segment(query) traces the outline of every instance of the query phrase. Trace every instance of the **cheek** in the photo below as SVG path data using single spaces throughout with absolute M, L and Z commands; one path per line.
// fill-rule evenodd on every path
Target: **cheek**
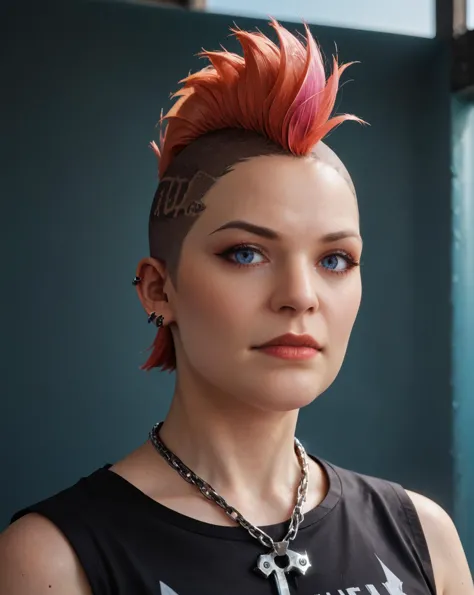
M 330 300 L 328 308 L 328 316 L 330 328 L 330 334 L 335 343 L 345 348 L 347 344 L 360 307 L 362 290 L 360 276 L 358 276 L 341 291 L 337 291 L 337 294 Z
M 182 269 L 182 274 L 179 281 L 177 318 L 179 322 L 180 333 L 187 350 L 198 343 L 202 346 L 206 343 L 206 349 L 218 350 L 222 348 L 223 342 L 227 344 L 232 341 L 232 336 L 238 340 L 238 334 L 242 331 L 243 323 L 249 313 L 250 306 L 248 300 L 242 298 L 232 285 L 227 282 L 223 276 L 215 275 L 204 276 L 198 272 L 200 267 L 190 266 Z M 221 336 L 223 341 L 219 340 Z

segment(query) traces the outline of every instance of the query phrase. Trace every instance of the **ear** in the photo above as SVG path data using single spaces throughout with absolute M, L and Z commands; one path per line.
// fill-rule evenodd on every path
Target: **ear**
M 173 309 L 165 289 L 169 292 L 173 290 L 170 278 L 165 263 L 153 258 L 149 257 L 143 259 L 138 263 L 136 271 L 136 276 L 140 278 L 140 282 L 136 286 L 137 294 L 148 317 L 153 311 L 158 316 L 163 316 L 164 320 L 164 327 L 175 320 Z

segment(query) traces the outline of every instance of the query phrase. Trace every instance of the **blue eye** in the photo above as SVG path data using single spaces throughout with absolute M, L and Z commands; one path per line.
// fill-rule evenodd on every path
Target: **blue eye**
M 321 261 L 321 265 L 328 270 L 333 272 L 340 273 L 345 272 L 349 269 L 356 264 L 347 254 L 338 253 L 334 253 L 324 257 Z
M 238 264 L 247 265 L 252 264 L 256 264 L 255 257 L 260 255 L 259 252 L 252 248 L 248 247 L 243 247 L 236 250 L 233 254 L 235 260 Z
M 236 261 L 240 264 L 251 264 L 253 260 L 254 256 L 255 253 L 251 250 L 247 249 L 240 249 L 234 253 L 234 257 Z
M 221 254 L 222 257 L 234 264 L 241 266 L 247 266 L 251 265 L 260 264 L 265 259 L 259 250 L 250 246 L 241 245 L 233 247 Z

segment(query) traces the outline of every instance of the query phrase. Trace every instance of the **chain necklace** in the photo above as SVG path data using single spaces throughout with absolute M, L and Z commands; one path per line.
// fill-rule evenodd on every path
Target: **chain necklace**
M 301 468 L 301 479 L 298 487 L 296 503 L 291 516 L 288 532 L 282 541 L 276 542 L 266 533 L 246 520 L 238 510 L 228 504 L 225 499 L 216 492 L 213 487 L 198 476 L 190 469 L 172 452 L 168 449 L 159 436 L 163 422 L 158 422 L 150 432 L 149 437 L 156 450 L 171 467 L 187 482 L 196 486 L 205 497 L 222 508 L 227 516 L 247 530 L 249 534 L 263 545 L 270 549 L 270 552 L 259 556 L 255 570 L 266 578 L 274 575 L 279 595 L 290 595 L 286 574 L 292 571 L 298 572 L 304 575 L 311 565 L 307 553 L 301 554 L 288 549 L 289 542 L 295 539 L 300 525 L 304 517 L 302 509 L 307 496 L 309 472 L 305 449 L 295 436 L 295 449 Z M 286 556 L 286 566 L 277 565 L 276 558 Z

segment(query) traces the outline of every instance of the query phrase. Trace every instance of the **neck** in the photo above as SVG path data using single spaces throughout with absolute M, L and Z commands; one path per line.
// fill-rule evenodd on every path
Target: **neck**
M 169 412 L 159 434 L 166 446 L 200 477 L 209 483 L 223 496 L 263 500 L 277 497 L 281 500 L 282 494 L 290 494 L 289 504 L 294 505 L 294 495 L 301 476 L 301 468 L 294 449 L 294 438 L 298 412 L 271 412 L 248 408 L 229 395 L 215 395 L 211 398 L 209 390 L 204 395 L 186 390 L 178 382 Z

